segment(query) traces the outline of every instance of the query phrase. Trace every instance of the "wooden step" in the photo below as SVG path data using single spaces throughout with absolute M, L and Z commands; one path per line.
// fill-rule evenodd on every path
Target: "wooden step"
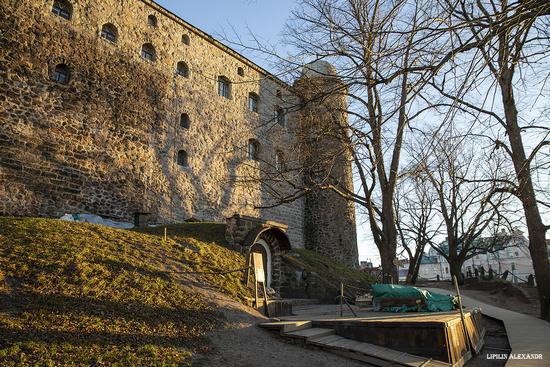
M 335 333 L 334 329 L 320 328 L 310 328 L 294 331 L 283 333 L 282 335 L 286 337 L 298 338 L 306 340 L 312 340 L 331 335 Z
M 450 364 L 421 357 L 401 352 L 395 350 L 357 341 L 345 338 L 335 335 L 329 335 L 324 337 L 308 339 L 307 344 L 315 345 L 324 349 L 346 357 L 366 362 L 376 366 L 396 366 L 419 367 L 450 367 Z
M 334 341 L 341 340 L 339 339 L 343 338 L 337 335 L 333 334 L 334 335 L 323 336 L 319 338 L 313 338 L 308 341 L 308 344 L 312 344 L 319 345 L 321 346 Z
M 271 330 L 279 331 L 283 337 L 302 340 L 307 344 L 316 346 L 333 353 L 349 358 L 369 363 L 370 365 L 384 367 L 406 366 L 407 367 L 452 367 L 447 363 L 429 359 L 422 357 L 371 344 L 349 339 L 336 335 L 334 329 L 328 328 L 312 327 L 312 321 L 282 321 L 278 322 L 270 322 L 259 324 L 260 327 Z
M 276 330 L 284 333 L 301 330 L 311 328 L 312 322 L 310 321 L 282 321 L 278 322 L 272 322 L 262 323 L 258 325 L 259 327 L 271 330 Z

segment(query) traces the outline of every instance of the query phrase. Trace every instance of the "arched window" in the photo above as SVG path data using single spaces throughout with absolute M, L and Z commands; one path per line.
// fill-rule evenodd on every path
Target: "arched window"
M 154 62 L 156 59 L 156 51 L 153 45 L 149 43 L 145 43 L 144 45 L 143 43 L 141 50 L 141 57 L 149 61 Z
M 223 97 L 230 99 L 231 97 L 231 83 L 227 77 L 223 76 L 219 76 L 218 79 L 218 94 Z
M 275 155 L 275 166 L 277 171 L 280 172 L 282 172 L 286 170 L 285 165 L 284 156 L 282 151 L 278 150 Z
M 180 126 L 187 129 L 190 127 L 190 119 L 188 114 L 186 113 L 182 113 L 180 116 Z
M 52 11 L 55 14 L 65 19 L 70 20 L 72 16 L 72 6 L 68 1 L 64 0 L 55 0 L 53 4 Z
M 259 149 L 260 147 L 258 141 L 255 139 L 249 139 L 248 144 L 248 148 L 247 153 L 248 159 L 249 159 L 257 161 L 259 157 Z
M 248 102 L 248 110 L 252 112 L 258 112 L 258 106 L 259 98 L 257 94 L 253 92 L 251 92 L 249 93 Z
M 57 65 L 56 65 L 54 70 L 52 74 L 52 80 L 62 84 L 67 84 L 70 80 L 70 71 L 67 65 L 65 64 L 59 64 Z
M 243 77 L 244 75 L 244 69 L 242 67 L 238 67 L 237 72 L 239 76 Z
M 116 27 L 113 24 L 107 23 L 102 26 L 101 35 L 101 37 L 111 42 L 115 43 L 117 40 L 117 35 L 118 35 Z
M 186 63 L 182 61 L 181 61 L 177 63 L 177 66 L 176 71 L 178 75 L 182 76 L 187 78 L 189 75 L 189 71 L 188 67 Z
M 177 156 L 177 162 L 179 166 L 184 167 L 188 167 L 188 156 L 186 151 L 184 150 L 179 150 Z
M 186 45 L 190 45 L 190 37 L 186 34 L 184 35 L 182 35 L 182 43 Z
M 279 106 L 275 106 L 275 112 L 276 122 L 280 125 L 284 127 L 285 125 L 285 114 L 284 109 Z
M 153 27 L 157 27 L 157 18 L 153 15 L 149 15 L 148 18 L 148 25 Z

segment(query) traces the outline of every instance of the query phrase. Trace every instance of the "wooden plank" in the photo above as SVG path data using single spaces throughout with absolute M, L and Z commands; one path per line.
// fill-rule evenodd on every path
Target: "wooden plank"
M 281 322 L 271 322 L 261 323 L 257 325 L 260 327 L 266 329 L 275 330 L 279 330 L 285 332 L 287 332 L 309 328 L 311 327 L 311 321 L 283 321 Z
M 481 323 L 481 313 L 475 309 L 465 320 L 468 337 L 470 341 L 474 354 L 479 354 L 483 346 L 484 342 L 484 338 L 485 330 Z
M 354 350 L 357 346 L 358 345 L 354 345 L 350 339 L 345 339 L 347 338 L 340 337 L 340 339 L 329 342 L 327 345 L 338 348 L 343 349 L 347 349 Z
M 297 338 L 301 338 L 306 339 L 323 337 L 324 336 L 332 335 L 336 332 L 332 329 L 320 328 L 310 328 L 306 329 L 288 332 L 283 334 L 285 336 Z
M 339 355 L 343 357 L 365 362 L 370 366 L 385 367 L 394 367 L 397 365 L 394 363 L 379 359 L 375 357 L 366 355 L 359 353 L 354 352 L 345 350 L 330 350 L 330 352 Z
M 339 340 L 340 336 L 336 335 L 329 335 L 327 336 L 326 336 L 318 338 L 313 338 L 309 340 L 308 341 L 309 344 L 321 345 L 321 346 L 336 340 Z
M 323 346 L 332 349 L 364 355 L 371 358 L 369 360 L 377 366 L 393 365 L 397 364 L 405 366 L 423 367 L 434 366 L 449 367 L 449 364 L 438 361 L 434 361 L 421 357 L 370 344 L 356 341 L 336 336 L 331 337 L 333 338 L 328 337 L 317 340 L 311 343 L 319 346 Z M 359 359 L 365 361 L 365 359 Z
M 293 323 L 289 323 L 283 326 L 282 332 L 284 333 L 294 331 L 306 329 L 311 327 L 313 322 L 309 321 L 298 321 Z
M 428 360 L 425 358 L 409 354 L 378 346 L 366 343 L 361 343 L 364 344 L 358 350 L 363 353 L 377 356 L 392 360 L 393 361 L 397 361 L 401 363 L 422 362 Z

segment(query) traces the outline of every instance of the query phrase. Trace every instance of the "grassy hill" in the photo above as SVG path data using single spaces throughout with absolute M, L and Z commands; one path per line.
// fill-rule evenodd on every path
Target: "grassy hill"
M 0 366 L 63 366 L 67 365 L 124 366 L 173 366 L 188 365 L 192 353 L 205 350 L 209 346 L 204 334 L 220 325 L 223 318 L 202 296 L 183 287 L 172 274 L 164 272 L 167 262 L 181 265 L 181 271 L 236 268 L 245 264 L 241 256 L 216 244 L 213 236 L 219 232 L 206 230 L 209 224 L 190 224 L 186 226 L 204 234 L 212 243 L 204 242 L 198 232 L 188 232 L 199 238 L 188 238 L 185 231 L 180 231 L 179 236 L 165 241 L 159 236 L 133 231 L 113 229 L 101 226 L 46 219 L 28 219 L 0 218 Z M 238 275 L 227 275 L 224 284 L 227 293 L 236 298 L 242 298 L 248 291 L 240 285 Z
M 302 298 L 308 296 L 312 298 L 324 299 L 328 301 L 334 300 L 340 291 L 340 283 L 344 283 L 344 293 L 350 300 L 354 300 L 356 294 L 363 294 L 370 289 L 370 285 L 374 283 L 375 279 L 368 274 L 348 267 L 336 260 L 305 249 L 294 249 L 283 255 L 283 262 L 286 263 L 286 269 L 292 273 L 300 272 L 306 270 L 309 274 L 309 288 L 307 294 L 304 290 L 303 284 L 290 277 L 287 287 L 287 292 L 294 297 Z
M 221 223 L 184 223 L 166 226 L 168 238 L 164 240 L 164 226 L 135 230 L 114 229 L 93 224 L 68 222 L 51 219 L 0 217 L 0 366 L 186 366 L 191 364 L 192 354 L 209 352 L 210 344 L 205 334 L 222 326 L 224 317 L 195 287 L 222 292 L 235 300 L 241 301 L 250 296 L 250 291 L 241 282 L 241 272 L 219 275 L 211 273 L 243 268 L 245 263 L 242 255 L 225 247 L 225 225 Z M 365 283 L 364 276 L 329 259 L 305 250 L 297 250 L 291 255 L 300 266 L 332 280 L 343 279 L 349 284 Z M 184 274 L 180 272 L 201 272 L 197 274 Z

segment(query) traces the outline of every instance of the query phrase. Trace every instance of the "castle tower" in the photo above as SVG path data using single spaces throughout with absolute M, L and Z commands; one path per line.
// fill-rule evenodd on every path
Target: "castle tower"
M 348 127 L 346 90 L 335 69 L 329 62 L 317 61 L 305 66 L 301 76 L 294 84 L 297 93 L 302 100 L 298 136 L 305 172 L 304 178 L 306 187 L 315 188 L 307 194 L 305 206 L 305 247 L 340 261 L 351 267 L 358 268 L 358 255 L 356 233 L 355 211 L 353 202 L 345 199 L 333 190 L 323 189 L 330 185 L 349 192 L 353 192 L 351 153 L 348 148 Z

